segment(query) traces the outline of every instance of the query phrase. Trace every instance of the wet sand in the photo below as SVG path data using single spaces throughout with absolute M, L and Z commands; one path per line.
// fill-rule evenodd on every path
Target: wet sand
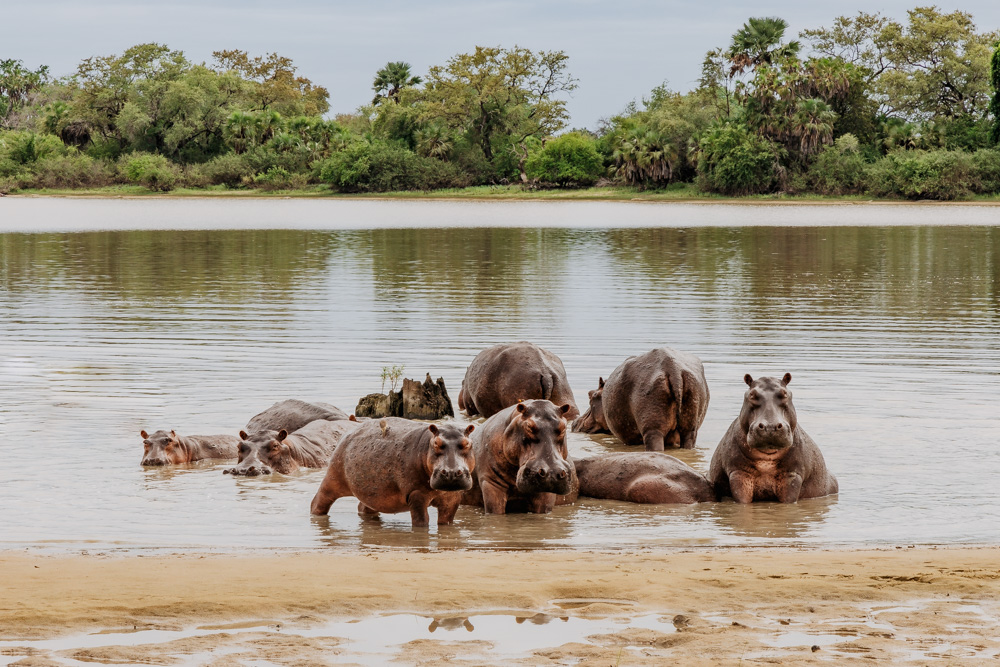
M 390 657 L 407 665 L 458 658 L 480 663 L 615 665 L 674 659 L 685 664 L 839 664 L 884 659 L 900 664 L 923 664 L 940 657 L 952 664 L 975 664 L 1000 656 L 1000 548 L 912 548 L 859 551 L 765 549 L 635 552 L 313 552 L 181 555 L 70 555 L 0 554 L 0 663 L 48 665 L 70 661 L 167 664 L 191 663 L 237 665 L 246 660 L 269 660 L 277 664 L 373 663 L 383 661 L 356 649 L 348 625 L 327 633 L 320 630 L 333 619 L 369 621 L 392 614 L 416 614 L 418 624 L 451 624 L 462 632 L 401 639 Z M 519 650 L 516 630 L 507 641 L 483 640 L 462 624 L 468 616 L 473 626 L 500 612 L 520 617 L 513 629 L 552 622 L 552 645 Z M 567 643 L 561 629 L 604 618 L 609 631 L 582 635 Z M 166 630 L 128 640 L 109 635 L 107 643 L 82 633 Z

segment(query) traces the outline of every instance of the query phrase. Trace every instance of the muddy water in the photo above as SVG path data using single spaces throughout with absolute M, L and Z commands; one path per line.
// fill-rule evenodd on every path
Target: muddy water
M 401 208 L 401 203 L 273 202 L 238 202 L 249 229 L 199 229 L 219 214 L 218 228 L 233 226 L 219 202 L 89 202 L 4 199 L 0 209 L 0 357 L 1 547 L 41 546 L 60 549 L 308 547 L 543 548 L 797 544 L 814 545 L 1000 543 L 997 481 L 1000 477 L 1000 226 L 1000 209 L 922 207 L 819 207 L 816 215 L 800 211 L 799 226 L 780 208 L 776 226 L 763 226 L 762 207 L 687 207 L 603 204 L 598 208 L 476 203 L 475 208 L 428 202 Z M 403 363 L 410 377 L 443 376 L 454 400 L 468 361 L 484 346 L 519 339 L 533 340 L 563 357 L 578 402 L 625 357 L 665 343 L 702 357 L 713 396 L 697 448 L 677 456 L 705 471 L 715 445 L 740 408 L 744 375 L 791 373 L 800 422 L 820 445 L 843 490 L 834 498 L 743 507 L 728 502 L 682 507 L 648 507 L 587 499 L 546 516 L 491 517 L 463 508 L 454 527 L 413 532 L 404 514 L 362 523 L 350 499 L 338 500 L 329 517 L 311 518 L 307 508 L 323 471 L 233 480 L 214 462 L 154 471 L 140 468 L 141 429 L 200 434 L 238 431 L 253 414 L 284 397 L 325 400 L 350 410 L 361 395 L 380 389 L 380 368 Z M 571 449 L 576 456 L 625 449 L 607 437 L 572 436 Z M 383 228 L 406 222 L 406 209 L 422 228 Z M 113 230 L 27 232 L 36 228 Z M 515 227 L 526 222 L 551 224 L 550 228 Z M 177 229 L 126 231 L 143 225 Z

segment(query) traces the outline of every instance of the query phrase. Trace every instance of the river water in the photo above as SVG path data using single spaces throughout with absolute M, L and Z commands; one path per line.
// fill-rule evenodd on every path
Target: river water
M 413 547 L 434 548 L 619 548 L 789 544 L 815 546 L 1000 543 L 1000 208 L 947 206 L 775 206 L 351 201 L 78 200 L 4 198 L 0 204 L 0 548 L 37 547 L 57 550 Z M 443 377 L 454 401 L 467 364 L 485 346 L 526 338 L 561 355 L 578 403 L 626 357 L 665 344 L 703 358 L 713 398 L 695 450 L 676 454 L 701 471 L 741 404 L 744 376 L 790 373 L 800 423 L 817 442 L 840 482 L 840 495 L 791 505 L 718 503 L 655 507 L 586 499 L 548 515 L 494 517 L 463 507 L 453 527 L 411 531 L 408 515 L 385 516 L 380 524 L 360 521 L 351 499 L 338 500 L 328 518 L 311 517 L 307 508 L 324 471 L 238 480 L 222 474 L 223 462 L 144 471 L 139 430 L 174 429 L 183 434 L 235 433 L 257 412 L 284 397 L 329 401 L 350 412 L 360 396 L 380 389 L 380 368 L 402 363 L 408 377 Z M 627 449 L 608 437 L 573 434 L 570 445 L 575 456 Z

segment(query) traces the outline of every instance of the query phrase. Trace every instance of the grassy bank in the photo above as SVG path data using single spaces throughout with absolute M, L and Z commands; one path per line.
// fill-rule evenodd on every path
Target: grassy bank
M 438 200 L 518 200 L 595 201 L 684 202 L 742 203 L 913 203 L 912 200 L 867 197 L 862 195 L 830 196 L 811 194 L 792 195 L 777 194 L 730 197 L 701 192 L 692 184 L 677 184 L 664 189 L 647 190 L 625 187 L 609 187 L 573 189 L 532 189 L 518 185 L 473 187 L 424 191 L 406 191 L 382 193 L 340 193 L 322 185 L 286 190 L 232 189 L 221 186 L 202 188 L 179 188 L 166 193 L 150 190 L 141 186 L 128 186 L 120 185 L 97 188 L 65 189 L 27 189 L 18 191 L 9 196 L 96 197 L 110 198 L 123 197 L 199 197 L 222 198 L 304 198 Z M 962 201 L 966 203 L 989 204 L 1000 204 L 1000 194 L 994 195 L 977 195 Z

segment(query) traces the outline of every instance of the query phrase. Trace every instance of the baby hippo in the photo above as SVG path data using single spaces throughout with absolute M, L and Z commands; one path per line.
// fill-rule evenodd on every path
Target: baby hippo
M 689 504 L 716 500 L 711 486 L 703 475 L 675 457 L 655 452 L 624 452 L 609 454 L 590 459 L 574 459 L 580 486 L 579 495 L 588 497 L 648 504 Z
M 791 374 L 786 373 L 782 379 L 764 377 L 754 380 L 748 373 L 744 379 L 749 388 L 745 395 L 740 415 L 735 419 L 715 450 L 710 467 L 709 480 L 713 485 L 718 498 L 729 496 L 740 503 L 768 500 L 790 503 L 803 499 L 838 493 L 838 481 L 828 470 L 819 448 L 800 426 L 787 386 L 791 380 Z
M 476 427 L 451 424 L 429 424 L 398 418 L 386 418 L 378 421 L 367 421 L 344 439 L 333 455 L 327 473 L 311 503 L 311 514 L 326 515 L 334 501 L 345 496 L 355 496 L 359 501 L 358 512 L 362 517 L 375 518 L 381 512 L 387 513 L 410 512 L 412 526 L 425 528 L 428 524 L 428 506 L 435 506 L 438 511 L 438 525 L 452 524 L 464 491 L 472 487 L 472 472 L 475 466 L 469 435 Z
M 150 435 L 143 429 L 140 433 L 143 439 L 144 453 L 141 464 L 145 466 L 158 466 L 188 463 L 205 459 L 231 459 L 237 457 L 237 451 L 240 440 L 236 436 L 226 435 L 196 436 L 178 436 L 175 431 L 159 430 Z
M 320 468 L 326 465 L 332 453 L 344 435 L 357 428 L 358 424 L 353 420 L 329 421 L 318 419 L 290 434 L 285 430 L 265 430 L 250 434 L 245 431 L 240 431 L 239 458 L 238 465 L 223 472 L 228 474 L 248 476 L 267 475 L 273 472 L 289 474 L 301 468 Z

